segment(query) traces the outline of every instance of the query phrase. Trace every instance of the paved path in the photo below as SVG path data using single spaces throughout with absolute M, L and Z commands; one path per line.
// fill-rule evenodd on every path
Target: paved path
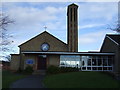
M 19 80 L 11 84 L 10 88 L 44 88 L 43 82 L 42 81 L 45 75 L 33 75 L 29 76 L 25 78 Z

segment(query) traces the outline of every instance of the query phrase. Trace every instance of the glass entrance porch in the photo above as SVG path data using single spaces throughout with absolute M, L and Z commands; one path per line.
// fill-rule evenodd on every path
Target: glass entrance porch
M 80 70 L 85 71 L 112 71 L 113 69 L 113 56 L 91 56 L 77 55 L 61 55 L 60 58 L 60 67 L 78 67 Z

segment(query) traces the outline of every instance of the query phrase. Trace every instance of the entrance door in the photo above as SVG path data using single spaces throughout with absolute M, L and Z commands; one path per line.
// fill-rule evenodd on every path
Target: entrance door
M 46 68 L 46 57 L 40 56 L 38 56 L 37 69 L 40 70 L 45 70 Z

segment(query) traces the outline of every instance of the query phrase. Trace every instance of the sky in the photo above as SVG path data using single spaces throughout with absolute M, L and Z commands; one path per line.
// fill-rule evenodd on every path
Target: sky
M 78 9 L 78 52 L 99 51 L 100 49 L 106 34 L 112 34 L 117 33 L 107 28 L 111 27 L 115 27 L 116 23 L 117 23 L 118 13 L 118 2 L 3 2 L 2 5 L 2 12 L 8 15 L 9 15 L 10 18 L 15 21 L 14 24 L 11 24 L 7 26 L 8 33 L 12 35 L 13 35 L 13 41 L 14 41 L 11 46 L 14 50 L 15 52 L 13 53 L 19 53 L 19 50 L 18 45 L 19 45 L 30 39 L 39 34 L 45 31 L 44 25 L 45 26 L 47 26 L 47 30 L 48 32 L 64 42 L 67 43 L 67 6 L 73 3 L 77 4 L 79 6 Z

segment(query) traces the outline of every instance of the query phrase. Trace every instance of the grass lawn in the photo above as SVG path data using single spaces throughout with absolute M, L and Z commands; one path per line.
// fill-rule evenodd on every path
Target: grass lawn
M 47 88 L 117 88 L 119 87 L 118 83 L 119 84 L 117 80 L 115 80 L 110 76 L 106 74 L 104 74 L 100 72 L 70 72 L 72 73 L 67 73 L 52 75 L 46 76 L 45 80 L 44 78 L 44 83 Z
M 2 71 L 2 88 L 9 88 L 10 84 L 15 81 L 19 79 L 23 78 L 27 75 L 22 75 L 13 73 L 9 71 Z

